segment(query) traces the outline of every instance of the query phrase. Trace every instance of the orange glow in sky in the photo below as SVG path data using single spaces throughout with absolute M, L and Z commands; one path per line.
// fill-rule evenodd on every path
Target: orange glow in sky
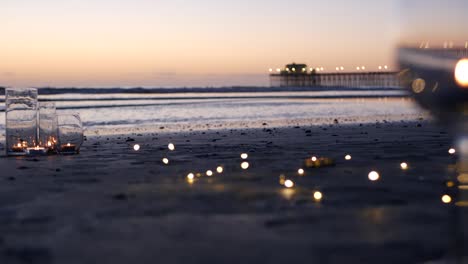
M 358 1 L 339 0 L 323 1 L 312 0 L 266 1 L 229 0 L 225 1 L 203 0 L 198 1 L 100 0 L 61 1 L 57 0 L 2 0 L 1 6 L 0 29 L 3 38 L 0 44 L 0 86 L 88 86 L 92 87 L 119 86 L 197 86 L 268 85 L 268 69 L 281 67 L 290 62 L 303 62 L 312 67 L 334 68 L 338 65 L 353 69 L 358 65 L 365 65 L 368 69 L 393 62 L 391 34 L 387 34 L 393 1 Z

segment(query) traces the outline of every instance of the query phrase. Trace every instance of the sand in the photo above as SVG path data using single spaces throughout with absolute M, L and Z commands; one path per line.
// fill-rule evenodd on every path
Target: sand
M 433 124 L 422 121 L 351 125 L 310 126 L 276 128 L 264 123 L 262 129 L 211 130 L 193 132 L 138 134 L 87 137 L 80 155 L 20 158 L 0 157 L 0 263 L 287 263 L 429 263 L 467 254 L 467 226 L 459 223 L 467 213 L 465 208 L 441 203 L 442 195 L 453 192 L 445 186 L 446 180 L 454 177 L 453 167 L 457 159 L 446 152 L 452 145 L 451 136 L 443 129 Z M 335 166 L 320 168 L 305 168 L 304 160 L 314 156 L 334 159 Z M 205 174 L 206 170 L 214 170 L 214 177 L 196 177 L 192 183 L 185 178 L 189 172 Z M 278 182 L 282 173 L 296 185 L 288 190 Z M 249 170 L 242 170 L 240 153 L 248 153 Z M 369 182 L 368 173 L 374 170 L 380 172 L 380 181 Z M 323 195 L 322 201 L 316 201 L 312 196 L 319 190 Z M 400 162 L 408 162 L 409 170 L 402 171 Z M 168 143 L 175 143 L 175 152 L 167 149 Z M 215 171 L 220 164 L 225 169 L 221 175 Z M 304 177 L 297 174 L 299 167 L 305 170 Z M 139 151 L 132 150 L 135 143 L 142 147 Z M 343 159 L 348 153 L 353 157 L 349 162 Z M 169 158 L 169 165 L 162 163 L 163 158 Z

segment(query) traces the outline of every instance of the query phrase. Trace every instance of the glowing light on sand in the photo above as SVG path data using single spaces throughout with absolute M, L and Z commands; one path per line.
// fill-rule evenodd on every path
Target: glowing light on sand
M 206 175 L 210 177 L 213 176 L 213 171 L 209 170 L 207 170 L 206 173 Z
M 336 70 L 339 71 L 341 69 L 338 67 L 336 67 Z
M 388 69 L 388 66 L 386 65 L 385 64 L 384 69 Z
M 304 169 L 300 168 L 299 170 L 298 168 L 298 174 L 302 176 L 302 174 L 303 176 L 305 172 Z
M 358 70 L 362 69 L 360 67 L 356 67 L 356 70 L 360 71 Z
M 364 66 L 362 66 L 361 69 L 364 70 L 367 68 Z
M 269 72 L 273 72 L 273 69 L 271 68 L 270 67 Z
M 449 149 L 448 153 L 451 155 L 453 155 L 457 152 L 456 151 L 454 148 L 450 148 L 452 149 Z
M 343 71 L 344 69 L 343 65 L 342 67 L 341 65 L 340 70 Z
M 248 154 L 246 153 L 242 153 L 240 157 L 242 157 L 240 158 L 244 160 L 248 159 Z
M 380 178 L 380 176 L 378 172 L 374 171 L 373 171 L 369 173 L 368 176 L 369 180 L 372 181 L 378 181 Z
M 348 155 L 345 156 L 345 160 L 349 160 L 348 161 L 352 159 L 352 156 L 348 154 Z
M 187 179 L 189 180 L 193 180 L 195 177 L 196 176 L 192 173 L 190 173 L 187 175 Z
M 447 195 L 443 195 L 441 199 L 443 203 L 448 204 L 452 202 L 452 200 L 451 196 Z
M 408 165 L 406 162 L 404 162 L 400 164 L 401 169 L 403 170 L 407 170 L 409 166 Z
M 382 70 L 382 66 L 378 66 L 378 69 L 381 70 Z
M 135 151 L 139 151 L 140 149 L 140 145 L 136 144 L 133 146 L 133 148 Z
M 324 71 L 324 68 L 322 67 L 319 69 L 322 71 Z
M 175 149 L 175 145 L 173 143 L 169 143 L 168 145 L 168 149 L 171 151 L 174 151 Z
M 318 160 L 317 157 L 314 156 L 310 159 L 314 162 Z
M 286 188 L 290 188 L 294 187 L 294 182 L 291 180 L 286 180 L 284 184 L 284 185 Z
M 241 168 L 245 170 L 247 170 L 249 167 L 250 166 L 248 162 L 245 162 L 241 163 Z
M 162 161 L 165 165 L 168 165 L 169 163 L 169 159 L 167 158 L 163 158 Z
M 317 191 L 315 192 L 314 192 L 313 196 L 316 201 L 321 201 L 323 197 L 323 194 L 321 192 Z
M 224 169 L 222 166 L 218 166 L 216 170 L 219 174 L 223 173 Z
M 281 72 L 281 69 L 279 68 L 275 70 L 278 72 Z
M 457 64 L 455 68 L 455 79 L 458 84 L 463 87 L 468 88 L 468 59 L 461 59 Z

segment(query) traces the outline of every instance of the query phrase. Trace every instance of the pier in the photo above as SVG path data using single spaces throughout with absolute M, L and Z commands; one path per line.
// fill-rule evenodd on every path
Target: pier
M 306 64 L 296 64 L 294 63 L 286 65 L 284 69 L 278 69 L 276 73 L 270 74 L 270 82 L 272 87 L 354 87 L 400 87 L 400 83 L 398 79 L 398 72 L 389 71 L 382 67 L 382 71 L 368 71 L 344 72 L 343 68 L 337 68 L 337 72 L 322 72 L 324 69 L 309 69 Z

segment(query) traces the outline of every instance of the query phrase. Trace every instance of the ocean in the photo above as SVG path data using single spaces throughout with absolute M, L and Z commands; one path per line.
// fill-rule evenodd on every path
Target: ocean
M 312 91 L 303 89 L 260 89 L 240 87 L 225 89 L 208 88 L 192 89 L 163 89 L 157 90 L 135 89 L 40 89 L 39 101 L 54 101 L 57 105 L 58 113 L 80 113 L 85 130 L 86 135 L 98 135 L 128 133 L 183 131 L 209 129 L 253 128 L 269 126 L 312 125 L 330 124 L 335 122 L 344 123 L 361 123 L 395 121 L 409 121 L 428 116 L 402 89 L 325 89 Z M 4 136 L 5 123 L 4 96 L 0 96 L 0 134 Z

